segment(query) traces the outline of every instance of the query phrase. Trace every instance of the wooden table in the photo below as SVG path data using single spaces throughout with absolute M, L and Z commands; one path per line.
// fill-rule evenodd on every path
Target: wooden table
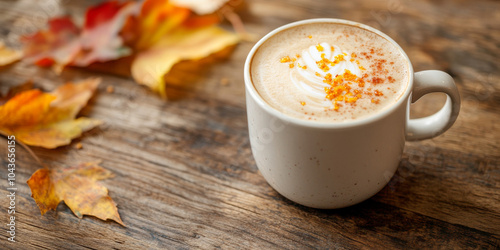
M 0 212 L 0 248 L 24 249 L 37 248 L 99 249 L 212 248 L 294 249 L 317 248 L 500 248 L 500 1 L 410 1 L 402 0 L 360 1 L 248 0 L 245 8 L 239 13 L 248 31 L 260 37 L 277 27 L 293 21 L 318 17 L 331 17 L 348 19 L 372 25 L 394 38 L 408 54 L 416 71 L 430 69 L 444 70 L 454 77 L 463 99 L 461 113 L 455 125 L 443 135 L 431 140 L 407 143 L 398 171 L 387 186 L 371 199 L 349 208 L 334 210 L 317 210 L 297 205 L 281 196 L 269 186 L 258 171 L 251 153 L 248 136 L 242 71 L 245 57 L 255 42 L 241 42 L 228 59 L 220 60 L 189 79 L 189 86 L 170 83 L 167 89 L 173 98 L 167 102 L 129 78 L 71 68 L 58 77 L 52 71 L 21 63 L 0 70 L 1 91 L 32 78 L 39 88 L 49 91 L 64 82 L 91 76 L 101 76 L 103 80 L 98 92 L 81 114 L 103 120 L 106 124 L 89 132 L 68 146 L 52 150 L 32 148 L 45 164 L 53 166 L 70 166 L 80 162 L 102 160 L 102 166 L 116 174 L 115 178 L 103 181 L 119 208 L 120 215 L 127 227 L 86 216 L 80 221 L 65 204 L 60 204 L 57 211 L 41 216 L 25 181 L 41 166 L 19 147 L 17 158 L 17 218 L 16 243 L 8 243 L 6 234 L 7 213 L 6 168 L 1 167 Z M 98 1 L 63 1 L 63 6 L 51 1 L 34 1 L 32 8 L 15 9 L 14 1 L 1 1 L 0 6 L 0 35 L 7 39 L 9 32 L 21 32 L 15 21 L 23 16 L 31 18 L 33 25 L 41 26 L 49 15 L 67 12 L 80 21 L 84 9 Z M 414 105 L 411 116 L 421 116 L 432 113 L 443 104 L 443 97 L 435 94 Z M 6 165 L 6 140 L 0 147 L 2 167 Z M 78 141 L 84 146 L 81 150 L 74 149 Z M 107 86 L 113 86 L 115 91 L 111 93 L 106 92 Z

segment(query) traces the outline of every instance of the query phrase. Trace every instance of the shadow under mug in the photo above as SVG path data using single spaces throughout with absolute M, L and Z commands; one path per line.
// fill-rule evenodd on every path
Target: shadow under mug
M 244 68 L 244 74 L 249 134 L 252 152 L 259 170 L 270 185 L 283 196 L 297 203 L 310 207 L 328 209 L 345 207 L 364 201 L 379 192 L 389 181 L 397 170 L 403 152 L 405 140 L 420 140 L 434 137 L 444 132 L 452 126 L 458 115 L 460 107 L 460 97 L 453 79 L 446 72 L 431 70 L 414 73 L 409 58 L 399 45 L 382 32 L 363 24 L 339 19 L 322 18 L 299 21 L 277 28 L 258 41 L 248 55 Z M 351 121 L 332 123 L 321 123 L 299 119 L 284 114 L 270 106 L 259 94 L 252 82 L 250 70 L 253 57 L 259 47 L 275 34 L 293 27 L 315 23 L 327 23 L 349 25 L 372 32 L 384 38 L 399 50 L 408 63 L 409 83 L 402 97 L 389 107 L 369 116 Z M 409 119 L 410 103 L 417 101 L 422 96 L 432 92 L 442 92 L 447 94 L 446 104 L 436 113 L 427 117 L 416 119 Z

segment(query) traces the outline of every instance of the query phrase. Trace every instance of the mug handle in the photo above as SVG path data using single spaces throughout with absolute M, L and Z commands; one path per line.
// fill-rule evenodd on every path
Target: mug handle
M 428 70 L 424 71 L 421 71 L 414 74 L 413 93 L 412 91 L 411 103 L 413 103 L 426 94 L 433 92 L 443 92 L 448 95 L 445 105 L 436 113 L 426 117 L 415 119 L 407 119 L 406 136 L 406 140 L 411 141 L 427 139 L 440 135 L 450 128 L 456 120 L 458 116 L 460 108 L 460 95 L 452 77 L 448 74 L 442 71 L 434 70 Z

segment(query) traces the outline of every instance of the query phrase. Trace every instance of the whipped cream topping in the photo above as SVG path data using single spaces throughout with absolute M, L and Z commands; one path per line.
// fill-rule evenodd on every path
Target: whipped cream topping
M 297 64 L 290 73 L 290 77 L 295 86 L 305 94 L 306 100 L 303 101 L 308 105 L 314 106 L 318 108 L 328 108 L 333 107 L 333 103 L 325 97 L 325 87 L 329 88 L 331 86 L 328 83 L 324 82 L 326 75 L 329 74 L 334 77 L 338 75 L 342 75 L 347 69 L 351 73 L 359 77 L 361 76 L 361 69 L 352 57 L 351 53 L 342 49 L 337 46 L 323 42 L 318 45 L 314 45 L 302 51 L 296 62 Z M 323 65 L 319 62 L 324 59 L 328 59 L 328 61 L 335 62 L 334 65 L 330 64 Z

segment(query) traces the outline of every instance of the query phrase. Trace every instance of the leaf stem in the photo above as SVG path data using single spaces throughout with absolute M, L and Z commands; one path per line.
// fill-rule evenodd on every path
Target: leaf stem
M 44 168 L 46 168 L 46 167 L 42 162 L 39 157 L 37 157 L 35 153 L 25 144 L 16 139 L 14 140 L 25 149 L 31 156 L 34 159 Z M 7 135 L 4 131 L 0 130 L 0 136 L 6 138 L 4 139 L 8 139 L 9 135 Z

